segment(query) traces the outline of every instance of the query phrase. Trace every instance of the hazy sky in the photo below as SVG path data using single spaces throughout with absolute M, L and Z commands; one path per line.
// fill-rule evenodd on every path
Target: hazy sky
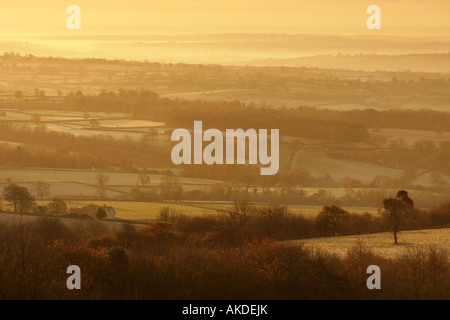
M 157 0 L 0 0 L 0 36 L 13 35 L 56 34 L 154 34 L 189 33 L 309 33 L 332 34 L 360 34 L 372 32 L 387 35 L 395 34 L 402 35 L 450 35 L 450 0 L 383 0 L 373 1 L 351 0 Z M 369 31 L 366 27 L 367 14 L 366 9 L 371 3 L 381 6 L 382 22 L 382 31 Z M 66 12 L 67 7 L 73 4 L 80 6 L 82 15 L 82 30 L 69 31 L 66 26 L 66 21 L 69 16 Z

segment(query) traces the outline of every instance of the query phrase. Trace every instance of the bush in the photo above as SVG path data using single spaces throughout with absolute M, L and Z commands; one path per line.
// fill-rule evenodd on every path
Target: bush
M 440 226 L 450 224 L 450 201 L 439 206 L 434 207 L 430 209 L 429 213 L 432 224 L 436 226 Z
M 111 248 L 117 246 L 119 243 L 118 239 L 112 235 L 106 234 L 102 234 L 104 235 L 95 236 L 87 240 L 87 245 L 92 248 L 97 249 L 101 247 L 107 248 Z

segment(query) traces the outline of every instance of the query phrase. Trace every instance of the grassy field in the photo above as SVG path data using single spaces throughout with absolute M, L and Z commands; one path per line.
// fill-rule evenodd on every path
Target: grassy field
M 402 139 L 408 147 L 413 147 L 416 141 L 424 140 L 428 140 L 433 141 L 437 144 L 441 142 L 450 140 L 450 132 L 443 132 L 420 130 L 398 129 L 394 129 L 390 128 L 388 129 L 385 128 L 381 129 L 368 129 L 371 134 L 387 136 L 389 139 L 387 143 L 389 143 L 389 141 Z
M 50 184 L 50 197 L 91 196 L 98 195 L 99 189 L 96 176 L 101 173 L 109 178 L 105 185 L 105 195 L 109 198 L 116 198 L 130 192 L 134 188 L 140 185 L 138 174 L 132 173 L 89 170 L 51 169 L 36 168 L 24 169 L 6 169 L 0 169 L 0 188 L 3 188 L 7 183 L 7 179 L 11 179 L 12 183 L 21 185 L 33 190 L 35 182 L 44 181 Z M 183 177 L 177 177 L 184 191 L 197 190 L 208 191 L 214 183 L 227 184 L 223 181 L 199 178 Z M 306 195 L 309 196 L 323 189 L 335 197 L 342 197 L 346 192 L 347 188 L 320 188 L 302 188 Z M 141 189 L 159 191 L 159 183 L 163 182 L 166 176 L 158 174 L 148 174 L 151 182 Z M 354 191 L 363 190 L 370 191 L 372 188 L 355 188 Z M 256 187 L 257 191 L 262 191 L 262 187 Z M 394 190 L 385 189 L 389 192 Z
M 73 111 L 69 112 L 54 110 L 23 110 L 19 111 L 10 109 L 0 109 L 0 120 L 13 121 L 23 123 L 32 126 L 36 126 L 36 122 L 32 120 L 34 115 L 39 116 L 39 124 L 44 125 L 50 130 L 68 133 L 78 136 L 86 136 L 107 135 L 117 139 L 129 138 L 135 141 L 139 141 L 144 134 L 148 132 L 150 128 L 160 127 L 161 128 L 165 126 L 165 122 L 160 122 L 130 119 L 127 114 L 117 113 L 88 113 L 89 119 L 98 119 L 96 127 L 92 128 L 90 121 L 84 119 L 84 113 Z M 141 130 L 135 132 L 131 131 L 137 129 Z
M 310 217 L 314 217 L 322 210 L 322 206 L 312 205 L 287 205 L 291 213 L 296 214 L 301 214 Z M 228 211 L 233 210 L 233 204 L 229 203 L 205 202 L 192 202 L 192 204 L 210 209 L 222 211 Z M 352 213 L 356 213 L 360 214 L 365 213 L 369 213 L 374 215 L 378 215 L 378 208 L 374 207 L 344 207 L 344 209 Z
M 216 214 L 233 210 L 233 204 L 229 203 L 205 202 L 146 202 L 124 201 L 78 200 L 66 200 L 68 208 L 74 208 L 94 204 L 101 206 L 106 205 L 111 206 L 115 209 L 117 218 L 129 220 L 150 220 L 157 219 L 161 208 L 168 207 L 182 213 L 189 215 L 195 215 Z M 305 216 L 314 218 L 321 210 L 322 206 L 297 205 L 287 206 L 292 214 L 301 214 Z M 374 215 L 378 215 L 378 208 L 370 207 L 345 207 L 346 210 L 353 213 L 369 213 Z M 4 201 L 3 206 L 3 210 L 11 211 L 12 207 Z M 46 205 L 50 202 L 47 200 L 37 201 L 37 205 Z
M 0 169 L 0 182 L 4 182 L 7 178 L 11 178 L 13 183 L 31 183 L 39 181 L 45 181 L 50 183 L 55 182 L 62 183 L 73 182 L 82 183 L 90 185 L 97 185 L 96 176 L 101 173 L 110 178 L 104 186 L 135 186 L 139 183 L 138 178 L 138 174 L 133 173 L 115 172 L 110 172 L 90 170 L 41 169 L 33 168 L 34 169 Z M 204 185 L 209 186 L 215 183 L 219 183 L 222 181 L 198 178 L 179 177 L 179 184 Z M 151 181 L 151 186 L 156 186 L 165 179 L 166 175 L 153 174 L 149 174 Z
M 85 206 L 89 204 L 94 204 L 100 206 L 106 205 L 114 208 L 116 213 L 116 217 L 120 219 L 131 220 L 150 220 L 157 219 L 161 208 L 168 207 L 188 215 L 217 214 L 216 210 L 205 207 L 200 207 L 175 203 L 138 202 L 120 201 L 80 201 L 72 200 L 67 202 L 69 208 L 73 208 Z M 47 205 L 49 201 L 38 201 L 37 205 Z M 10 209 L 8 205 L 5 209 Z
M 367 183 L 373 180 L 373 178 L 379 175 L 384 175 L 392 178 L 402 176 L 403 170 L 388 168 L 376 164 L 329 158 L 325 153 L 319 152 L 305 152 L 301 151 L 297 153 L 293 162 L 292 169 L 303 168 L 309 171 L 314 176 L 323 176 L 328 173 L 333 179 L 342 179 L 348 177 L 355 178 Z
M 361 235 L 329 237 L 290 241 L 284 242 L 293 245 L 302 243 L 309 247 L 324 250 L 342 256 L 346 254 L 347 250 L 361 243 L 371 249 L 376 253 L 387 258 L 393 258 L 405 252 L 405 249 L 417 247 L 426 248 L 430 246 L 434 246 L 450 251 L 450 228 L 443 228 L 441 229 L 431 229 L 423 230 L 403 231 L 399 233 L 399 245 L 393 245 L 393 235 L 389 232 Z

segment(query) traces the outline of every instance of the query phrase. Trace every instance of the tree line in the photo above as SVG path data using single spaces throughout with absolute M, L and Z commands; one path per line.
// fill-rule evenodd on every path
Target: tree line
M 127 223 L 112 232 L 107 231 L 95 221 L 74 223 L 69 227 L 57 219 L 41 218 L 27 224 L 15 225 L 0 224 L 0 271 L 0 299 L 84 299 L 100 300 L 105 299 L 148 299 L 153 300 L 176 299 L 281 300 L 300 299 L 449 299 L 450 285 L 448 275 L 450 268 L 447 252 L 432 247 L 404 249 L 398 257 L 388 259 L 374 253 L 362 244 L 356 244 L 341 257 L 302 245 L 295 246 L 277 243 L 267 239 L 254 239 L 229 249 L 215 245 L 212 240 L 199 240 L 163 221 L 155 222 L 145 228 L 137 229 Z M 74 263 L 82 270 L 82 290 L 67 290 L 66 285 L 66 267 Z M 370 265 L 378 265 L 382 271 L 382 290 L 368 290 L 366 286 L 366 268 Z

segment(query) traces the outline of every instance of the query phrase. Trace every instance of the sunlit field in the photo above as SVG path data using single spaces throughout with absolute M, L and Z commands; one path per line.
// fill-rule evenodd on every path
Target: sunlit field
M 375 253 L 387 258 L 394 258 L 404 253 L 405 249 L 418 247 L 426 249 L 431 246 L 444 249 L 448 252 L 450 251 L 450 228 L 444 228 L 442 229 L 432 229 L 424 230 L 402 231 L 399 235 L 399 244 L 394 246 L 392 233 L 388 232 L 362 235 L 329 237 L 291 241 L 286 241 L 285 243 L 294 245 L 299 244 L 303 244 L 309 247 L 316 249 L 324 250 L 328 252 L 344 256 L 351 247 L 362 245 L 370 249 Z

